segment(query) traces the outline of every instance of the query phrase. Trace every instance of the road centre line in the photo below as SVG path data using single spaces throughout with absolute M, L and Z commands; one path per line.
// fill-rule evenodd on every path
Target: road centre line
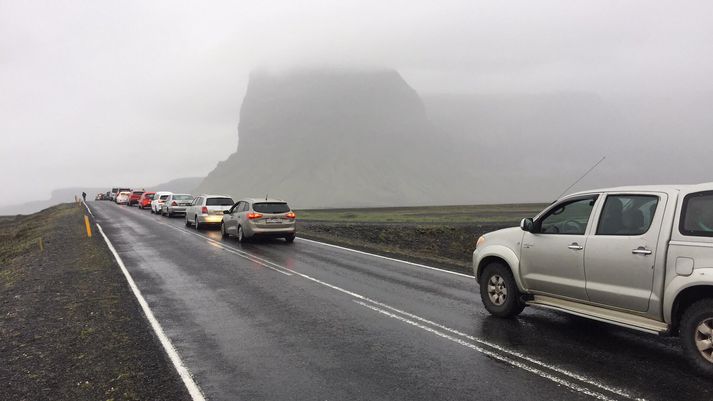
M 382 308 L 388 309 L 394 312 L 399 313 L 412 319 L 428 324 L 466 339 L 494 349 L 500 352 L 525 361 L 587 384 L 626 398 L 638 401 L 646 401 L 641 398 L 636 398 L 625 391 L 620 389 L 602 384 L 585 376 L 557 367 L 551 366 L 543 362 L 493 343 L 467 334 L 432 321 L 377 301 L 362 295 L 331 284 L 295 270 L 291 270 L 292 273 L 299 276 L 324 286 L 328 287 L 357 299 L 355 302 L 360 303 L 357 300 L 365 301 Z M 204 235 L 195 233 L 175 227 L 172 228 L 205 238 L 212 242 L 219 242 Z M 540 371 L 539 369 L 531 368 Z M 265 260 L 266 262 L 273 263 Z
M 614 401 L 614 399 L 605 395 L 578 385 L 574 383 L 512 359 L 495 352 L 485 349 L 466 341 L 452 336 L 432 328 L 389 312 L 388 311 L 360 301 L 354 300 L 354 302 L 360 305 L 373 310 L 379 313 L 398 320 L 413 326 L 474 350 L 515 367 L 519 368 L 551 381 L 555 383 L 566 387 L 574 391 L 582 393 L 604 401 Z
M 567 387 L 575 391 L 589 395 L 602 400 L 613 400 L 602 393 L 596 392 L 537 368 L 515 360 L 520 359 L 529 363 L 611 393 L 621 397 L 638 401 L 646 401 L 645 399 L 635 397 L 623 390 L 603 384 L 585 376 L 557 367 L 551 366 L 539 360 L 526 356 L 521 353 L 459 331 L 361 295 L 294 270 L 289 270 L 290 275 L 296 275 L 350 296 L 354 298 L 354 302 L 380 313 L 433 333 L 443 338 L 450 340 L 527 371 Z M 159 221 L 158 223 L 182 232 L 204 238 L 210 243 L 227 251 L 285 274 L 285 272 L 277 269 L 287 269 L 275 263 L 223 244 L 207 236 L 184 229 Z M 471 343 L 473 342 L 493 349 L 495 351 L 488 350 Z M 451 336 L 443 331 L 462 337 L 463 339 Z M 423 324 L 427 324 L 442 330 L 437 330 Z M 266 266 L 267 263 L 276 267 Z M 354 251 L 360 253 L 370 254 L 359 251 Z
M 280 273 L 289 276 L 294 275 L 289 270 L 272 262 L 254 256 L 246 252 L 237 250 L 231 247 L 228 247 L 215 240 L 203 235 L 192 232 L 160 222 L 159 223 L 178 231 L 186 234 L 190 234 L 208 240 L 208 242 L 214 246 L 248 260 L 252 261 L 252 262 Z

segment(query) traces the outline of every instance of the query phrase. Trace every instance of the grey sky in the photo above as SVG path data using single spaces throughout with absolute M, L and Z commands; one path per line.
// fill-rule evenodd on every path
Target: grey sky
M 48 197 L 51 188 L 81 185 L 149 185 L 179 177 L 204 175 L 236 149 L 238 111 L 250 71 L 256 68 L 285 69 L 296 66 L 371 66 L 396 68 L 418 92 L 543 92 L 563 90 L 583 90 L 601 93 L 669 93 L 713 90 L 713 1 L 430 1 L 286 1 L 282 2 L 70 1 L 0 1 L 0 184 L 5 195 L 0 205 Z

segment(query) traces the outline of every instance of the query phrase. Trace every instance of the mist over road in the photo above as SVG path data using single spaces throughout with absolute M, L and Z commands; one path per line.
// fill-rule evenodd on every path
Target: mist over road
M 119 253 L 154 314 L 209 400 L 264 399 L 297 400 L 387 399 L 391 400 L 478 399 L 520 400 L 585 399 L 710 400 L 713 396 L 708 380 L 691 374 L 675 339 L 656 337 L 563 314 L 529 308 L 514 321 L 490 317 L 481 305 L 474 278 L 359 253 L 301 239 L 290 245 L 280 240 L 239 244 L 232 238 L 222 239 L 219 231 L 199 231 L 185 227 L 183 218 L 168 219 L 108 202 L 88 202 L 94 216 Z

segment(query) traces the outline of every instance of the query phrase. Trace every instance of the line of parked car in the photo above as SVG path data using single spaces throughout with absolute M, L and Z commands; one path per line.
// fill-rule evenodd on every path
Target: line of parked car
M 175 193 L 168 191 L 146 191 L 142 189 L 135 189 L 116 187 L 109 191 L 96 196 L 95 200 L 110 200 L 119 205 L 134 206 L 165 217 L 184 216 L 186 226 L 192 226 L 198 229 L 210 226 L 219 227 L 224 237 L 235 236 L 240 243 L 255 237 L 264 237 L 283 238 L 289 243 L 294 241 L 296 234 L 296 215 L 284 200 L 265 198 L 245 198 L 236 202 L 228 195 L 203 195 L 195 196 L 185 193 Z

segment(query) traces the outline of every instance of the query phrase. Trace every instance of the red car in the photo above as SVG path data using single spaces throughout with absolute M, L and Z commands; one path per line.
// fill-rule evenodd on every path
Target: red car
M 155 193 L 156 192 L 144 192 L 139 199 L 138 203 L 138 207 L 141 209 L 150 208 L 151 201 L 153 200 Z
M 129 206 L 133 206 L 134 204 L 138 204 L 140 199 L 144 192 L 143 190 L 135 190 L 131 192 L 127 205 Z

